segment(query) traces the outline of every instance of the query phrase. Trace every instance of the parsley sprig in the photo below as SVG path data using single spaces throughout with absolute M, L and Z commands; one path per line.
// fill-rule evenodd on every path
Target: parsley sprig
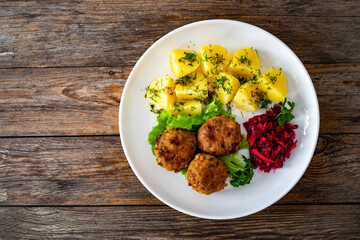
M 284 102 L 281 104 L 275 104 L 275 106 L 279 106 L 281 108 L 281 112 L 276 116 L 277 121 L 278 119 L 279 125 L 284 125 L 286 121 L 287 122 L 288 122 L 296 117 L 291 113 L 293 110 L 295 106 L 295 102 L 287 102 L 287 98 L 285 98 Z M 286 102 L 290 108 L 289 110 L 286 106 Z
M 254 174 L 253 169 L 254 168 L 252 163 L 251 160 L 242 155 L 243 160 L 246 165 L 245 165 L 243 169 L 237 171 L 232 173 L 230 173 L 231 180 L 230 183 L 233 187 L 237 187 L 242 186 L 246 184 L 249 184 Z

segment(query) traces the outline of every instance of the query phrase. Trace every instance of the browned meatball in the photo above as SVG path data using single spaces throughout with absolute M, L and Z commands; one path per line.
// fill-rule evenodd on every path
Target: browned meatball
M 172 129 L 166 130 L 162 133 L 156 138 L 156 142 L 154 150 L 156 156 L 158 160 L 158 165 L 165 167 L 167 170 L 171 171 L 178 172 L 182 169 L 187 167 L 192 158 L 194 157 L 197 143 L 196 137 L 194 133 L 184 129 L 176 128 L 170 128 Z
M 223 116 L 218 116 L 208 119 L 200 128 L 198 134 L 198 138 L 199 148 L 204 152 L 219 156 L 222 156 L 234 153 L 239 150 L 242 140 L 240 125 L 233 119 L 229 117 Z
M 195 156 L 194 160 L 190 162 L 187 173 L 187 180 L 189 185 L 195 190 L 200 193 L 208 195 L 212 193 L 217 192 L 221 190 L 227 186 L 225 182 L 227 178 L 228 173 L 227 168 L 224 162 L 216 157 L 204 153 L 200 153 Z

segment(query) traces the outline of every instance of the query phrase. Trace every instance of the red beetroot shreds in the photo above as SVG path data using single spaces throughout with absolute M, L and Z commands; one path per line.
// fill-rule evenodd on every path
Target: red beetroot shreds
M 258 168 L 264 172 L 268 172 L 272 169 L 281 168 L 285 160 L 290 157 L 291 150 L 295 148 L 297 141 L 294 141 L 295 135 L 294 129 L 298 129 L 298 125 L 293 125 L 287 122 L 283 125 L 279 126 L 276 116 L 281 112 L 281 108 L 278 106 L 274 106 L 264 114 L 253 117 L 243 124 L 247 132 L 247 139 L 250 145 L 249 151 L 250 153 L 250 158 L 255 168 Z

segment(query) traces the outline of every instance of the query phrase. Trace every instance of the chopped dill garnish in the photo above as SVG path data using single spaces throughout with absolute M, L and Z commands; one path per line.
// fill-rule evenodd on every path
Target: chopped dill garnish
M 259 108 L 266 109 L 268 109 L 268 105 L 272 103 L 269 99 L 266 98 L 266 93 L 262 91 L 260 91 L 259 93 L 258 91 L 259 103 Z
M 158 114 L 162 114 L 160 113 L 165 109 L 156 109 L 154 104 L 150 104 L 150 111 L 154 113 L 160 115 Z
M 186 62 L 184 61 L 187 61 L 191 63 L 187 64 L 192 66 L 192 63 L 196 61 L 199 61 L 199 59 L 195 53 L 193 52 L 188 52 L 184 51 L 185 57 L 179 58 L 178 60 L 181 64 L 181 62 L 184 63 Z
M 251 65 L 252 61 L 246 56 L 242 56 L 244 55 L 240 56 L 240 58 L 236 57 L 235 58 L 242 63 L 248 63 L 246 64 Z
M 230 84 L 229 79 L 225 76 L 220 76 L 222 77 L 214 78 L 214 88 L 216 89 L 220 89 L 221 87 L 223 91 L 228 93 L 229 95 L 232 91 L 232 88 Z

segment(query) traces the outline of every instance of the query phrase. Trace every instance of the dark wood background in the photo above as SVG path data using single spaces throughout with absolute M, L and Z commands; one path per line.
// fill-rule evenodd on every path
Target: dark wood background
M 127 238 L 143 239 L 190 238 L 299 238 L 336 238 L 343 239 L 360 238 L 360 125 L 360 83 L 360 4 L 358 0 L 341 1 L 335 0 L 313 1 L 217 1 L 213 0 L 203 1 L 122 1 L 93 0 L 89 1 L 0 1 L 0 239 L 104 239 Z M 141 185 L 128 164 L 121 146 L 118 129 L 118 109 L 124 84 L 132 68 L 144 51 L 163 35 L 178 27 L 195 21 L 220 18 L 243 21 L 261 27 L 284 41 L 302 60 L 310 74 L 316 89 L 320 105 L 321 119 L 320 134 L 315 154 L 305 174 L 293 190 L 274 205 L 258 213 L 239 219 L 220 221 L 199 219 L 176 211 L 160 202 Z

